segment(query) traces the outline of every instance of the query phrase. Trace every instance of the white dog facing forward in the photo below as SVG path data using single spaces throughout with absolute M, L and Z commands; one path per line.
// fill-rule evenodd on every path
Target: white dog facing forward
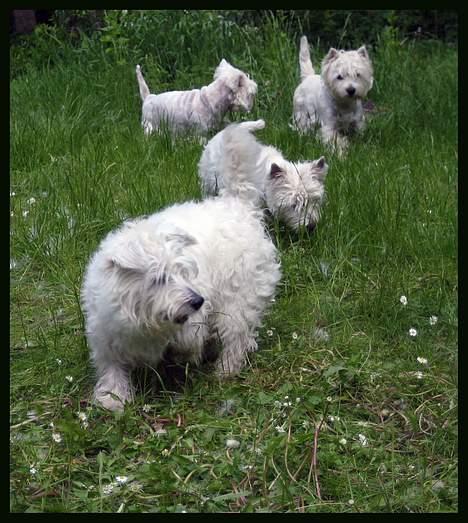
M 251 200 L 257 205 L 265 205 L 271 213 L 296 231 L 302 224 L 312 233 L 320 217 L 320 209 L 325 196 L 324 181 L 329 168 L 323 157 L 313 161 L 289 162 L 276 148 L 262 144 L 250 133 L 264 128 L 266 123 L 262 120 L 232 124 L 212 138 L 205 147 L 199 163 L 199 175 L 203 192 L 206 196 L 220 193 L 235 194 Z
M 257 349 L 256 333 L 266 309 L 272 300 L 281 273 L 276 249 L 264 231 L 260 211 L 250 204 L 235 197 L 210 198 L 200 203 L 188 202 L 174 205 L 148 217 L 127 222 L 104 239 L 88 265 L 82 289 L 82 304 L 86 321 L 86 333 L 97 378 L 94 399 L 108 410 L 120 410 L 134 395 L 130 374 L 133 368 L 149 365 L 154 368 L 169 348 L 181 362 L 199 363 L 207 342 L 219 342 L 220 353 L 215 365 L 220 376 L 236 373 L 243 367 L 248 353 Z
M 293 99 L 294 112 L 293 117 L 296 128 L 303 133 L 312 131 L 319 126 L 323 142 L 336 147 L 338 153 L 343 153 L 348 145 L 348 136 L 364 128 L 364 115 L 362 100 L 373 86 L 373 67 L 366 48 L 363 46 L 356 50 L 346 51 L 331 48 L 323 60 L 320 75 L 316 74 L 311 62 L 308 42 L 306 36 L 301 37 L 299 59 L 301 77 L 301 82 L 295 91 Z
M 243 72 L 222 59 L 215 72 L 213 82 L 199 89 L 194 89 L 186 91 L 173 91 L 156 94 L 151 94 L 141 72 L 140 66 L 136 65 L 136 74 L 139 86 L 140 95 L 143 103 L 142 108 L 142 124 L 145 134 L 150 134 L 165 125 L 174 133 L 182 133 L 188 131 L 192 131 L 199 134 L 205 134 L 210 130 L 219 128 L 224 116 L 230 111 L 239 111 L 248 112 L 252 109 L 257 90 L 257 84 Z

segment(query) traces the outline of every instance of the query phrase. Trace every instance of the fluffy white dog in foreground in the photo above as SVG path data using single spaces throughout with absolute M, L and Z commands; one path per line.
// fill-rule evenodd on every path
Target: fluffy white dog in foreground
M 291 162 L 285 159 L 279 150 L 271 146 L 266 146 L 259 142 L 251 133 L 265 127 L 263 119 L 233 124 L 217 134 L 206 145 L 199 163 L 199 173 L 203 194 L 214 195 L 221 191 L 231 194 L 244 195 L 245 199 L 250 199 L 258 205 L 264 204 L 270 212 L 296 231 L 303 224 L 311 231 L 315 228 L 320 216 L 320 210 L 325 194 L 324 181 L 329 168 L 323 157 L 317 160 L 301 162 Z
M 98 380 L 95 388 L 94 399 L 107 409 L 117 410 L 134 397 L 130 374 L 133 368 L 149 365 L 154 368 L 169 348 L 180 362 L 200 363 L 207 342 L 218 342 L 220 353 L 215 365 L 220 376 L 238 372 L 245 363 L 247 353 L 258 349 L 255 337 L 265 310 L 272 300 L 281 273 L 276 249 L 264 231 L 260 212 L 254 206 L 235 197 L 226 196 L 207 200 L 200 203 L 190 202 L 174 205 L 148 217 L 127 222 L 104 239 L 88 265 L 82 289 L 82 303 L 86 321 L 86 334 Z
M 190 131 L 205 135 L 209 130 L 218 128 L 227 112 L 232 111 L 238 111 L 249 112 L 252 108 L 257 90 L 257 84 L 243 72 L 229 64 L 226 60 L 222 59 L 215 72 L 213 82 L 203 88 L 186 91 L 173 91 L 157 94 L 151 94 L 141 72 L 140 66 L 136 65 L 136 74 L 139 86 L 140 95 L 143 102 L 142 111 L 142 124 L 145 134 L 150 134 L 165 125 L 174 133 Z
M 309 47 L 306 36 L 301 37 L 299 59 L 301 78 L 301 82 L 295 91 L 293 100 L 294 112 L 293 117 L 296 128 L 303 133 L 314 130 L 316 126 L 320 127 L 322 141 L 336 147 L 338 153 L 343 153 L 348 145 L 348 136 L 364 128 L 364 115 L 362 100 L 373 86 L 373 67 L 366 48 L 363 46 L 356 50 L 346 51 L 331 48 L 323 60 L 321 70 L 321 75 L 316 74 L 311 62 Z

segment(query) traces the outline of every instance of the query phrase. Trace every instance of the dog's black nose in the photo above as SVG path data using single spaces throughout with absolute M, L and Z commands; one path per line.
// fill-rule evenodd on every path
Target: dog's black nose
M 195 310 L 199 310 L 203 304 L 204 302 L 204 298 L 200 296 L 197 295 L 190 300 L 190 306 Z
M 347 92 L 349 96 L 353 96 L 355 94 L 356 90 L 354 87 L 350 86 L 351 87 L 346 88 L 346 92 Z
M 309 223 L 307 226 L 307 230 L 309 234 L 313 233 L 316 227 L 316 224 L 314 223 Z

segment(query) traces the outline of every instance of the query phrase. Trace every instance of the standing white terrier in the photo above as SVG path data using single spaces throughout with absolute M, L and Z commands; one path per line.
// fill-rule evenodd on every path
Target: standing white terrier
M 221 192 L 242 196 L 253 201 L 256 205 L 265 204 L 271 213 L 296 230 L 303 224 L 312 232 L 320 217 L 320 208 L 325 196 L 324 180 L 329 169 L 323 156 L 317 160 L 301 162 L 289 162 L 276 148 L 261 144 L 250 132 L 265 128 L 264 120 L 258 120 L 232 124 L 212 138 L 205 147 L 199 163 L 199 175 L 204 195 L 212 195 Z
M 210 129 L 218 129 L 227 111 L 238 111 L 249 112 L 252 108 L 257 90 L 257 84 L 243 72 L 229 64 L 226 60 L 222 59 L 214 74 L 214 81 L 207 86 L 187 91 L 173 91 L 157 94 L 151 94 L 141 72 L 140 66 L 136 65 L 136 74 L 139 86 L 140 95 L 143 102 L 142 111 L 142 124 L 145 134 L 149 134 L 160 129 L 161 125 L 166 125 L 172 132 L 180 132 L 193 131 L 200 134 L 206 134 Z
M 86 334 L 98 380 L 94 392 L 95 400 L 109 410 L 121 410 L 125 402 L 131 401 L 134 393 L 129 374 L 133 368 L 148 365 L 154 368 L 168 349 L 182 362 L 200 363 L 207 342 L 219 342 L 219 355 L 216 365 L 218 374 L 227 375 L 238 372 L 244 365 L 248 352 L 257 350 L 256 334 L 266 308 L 271 302 L 281 275 L 276 248 L 266 234 L 261 219 L 261 212 L 251 204 L 235 197 L 226 196 L 207 200 L 200 203 L 189 202 L 174 205 L 148 217 L 127 222 L 104 239 L 88 265 L 82 289 L 82 304 L 86 320 Z
M 373 67 L 366 48 L 363 46 L 356 50 L 346 51 L 331 48 L 323 60 L 321 70 L 321 75 L 316 74 L 311 62 L 308 42 L 306 36 L 301 36 L 299 59 L 301 77 L 301 82 L 295 91 L 293 101 L 294 111 L 293 118 L 297 129 L 303 133 L 313 130 L 318 125 L 321 129 L 321 137 L 324 143 L 329 143 L 337 148 L 338 153 L 343 153 L 348 145 L 348 136 L 364 128 L 364 115 L 362 100 L 373 86 Z

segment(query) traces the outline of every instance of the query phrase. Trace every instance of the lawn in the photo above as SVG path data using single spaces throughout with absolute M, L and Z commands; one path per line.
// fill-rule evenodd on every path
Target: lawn
M 330 167 L 326 183 L 327 200 L 315 234 L 292 234 L 274 221 L 268 225 L 281 256 L 283 276 L 275 301 L 259 334 L 259 349 L 240 376 L 221 382 L 206 368 L 186 369 L 185 384 L 149 372 L 141 376 L 137 400 L 121 414 L 104 411 L 91 403 L 94 378 L 88 355 L 79 297 L 84 268 L 102 238 L 126 218 L 152 213 L 172 203 L 201 197 L 196 172 L 203 145 L 194 137 L 173 141 L 167 136 L 145 138 L 140 125 L 140 102 L 132 58 L 107 54 L 80 55 L 76 49 L 48 64 L 34 64 L 10 81 L 10 511 L 17 512 L 450 512 L 458 511 L 457 406 L 458 250 L 457 182 L 458 168 L 458 49 L 435 41 L 417 42 L 386 38 L 370 50 L 376 73 L 368 129 L 354 141 L 346 158 L 337 158 L 313 136 L 302 137 L 290 129 L 293 91 L 298 82 L 297 40 L 279 31 L 265 39 L 263 48 L 224 57 L 250 74 L 259 85 L 257 102 L 251 114 L 233 118 L 266 119 L 266 129 L 257 133 L 258 138 L 279 148 L 290 159 L 312 159 L 324 154 Z M 203 38 L 189 68 L 162 82 L 156 59 L 140 62 L 151 90 L 197 87 L 209 82 L 221 55 L 209 60 L 205 52 L 210 40 Z M 316 64 L 327 50 L 313 49 Z

